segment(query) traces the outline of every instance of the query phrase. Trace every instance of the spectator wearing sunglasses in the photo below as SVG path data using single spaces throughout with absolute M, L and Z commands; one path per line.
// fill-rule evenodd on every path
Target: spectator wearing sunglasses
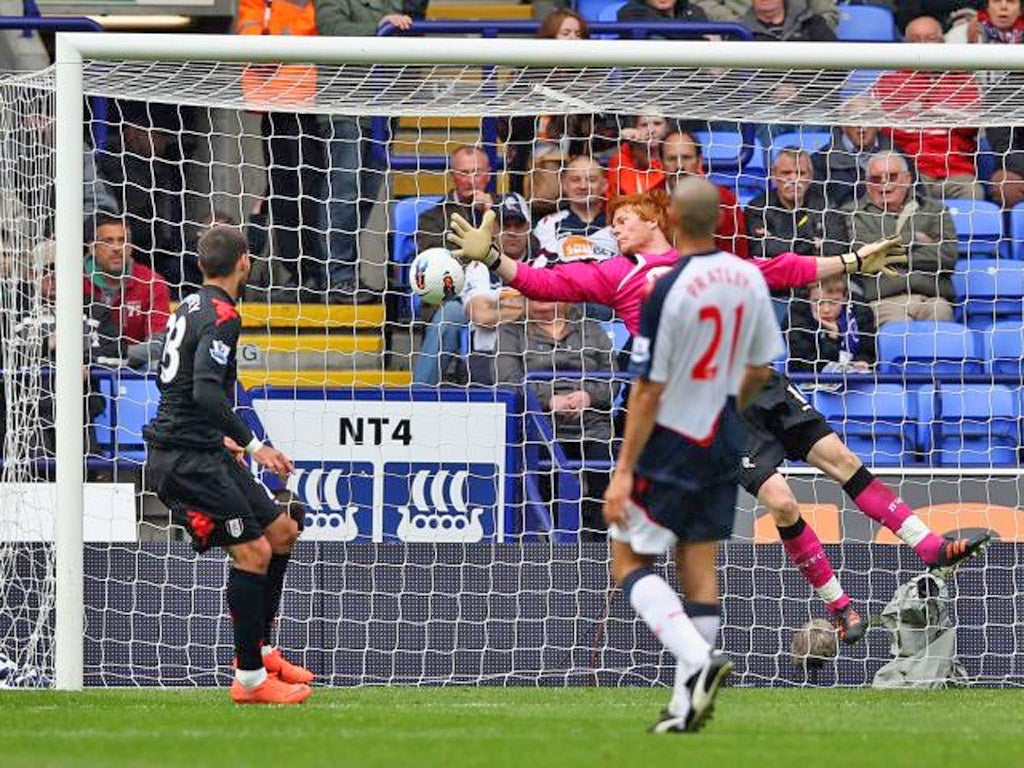
M 867 164 L 866 194 L 846 207 L 849 239 L 854 249 L 862 244 L 899 235 L 908 248 L 908 264 L 896 268 L 897 275 L 862 276 L 858 278 L 865 300 L 871 302 L 879 328 L 892 321 L 923 320 L 947 321 L 952 319 L 955 296 L 951 275 L 958 255 L 957 237 L 951 216 L 943 206 L 932 199 L 914 197 L 911 173 L 905 157 L 895 152 L 881 152 L 872 157 Z
M 829 207 L 839 208 L 865 193 L 867 162 L 877 153 L 894 149 L 890 138 L 882 133 L 878 126 L 864 119 L 864 115 L 872 110 L 873 102 L 867 96 L 855 96 L 843 104 L 843 111 L 850 119 L 849 123 L 832 128 L 832 139 L 830 143 L 811 157 L 815 178 L 823 185 L 825 197 Z

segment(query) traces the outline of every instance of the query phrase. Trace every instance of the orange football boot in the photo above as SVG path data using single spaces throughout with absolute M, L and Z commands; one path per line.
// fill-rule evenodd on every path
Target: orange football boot
M 274 674 L 268 673 L 267 678 L 264 682 L 253 688 L 246 688 L 237 679 L 233 680 L 230 691 L 231 697 L 236 704 L 299 704 L 311 695 L 312 690 L 308 685 L 285 683 Z
M 292 663 L 283 657 L 279 649 L 275 647 L 270 654 L 263 656 L 263 663 L 268 673 L 277 675 L 283 682 L 297 684 L 311 684 L 315 678 L 314 673 L 304 667 Z

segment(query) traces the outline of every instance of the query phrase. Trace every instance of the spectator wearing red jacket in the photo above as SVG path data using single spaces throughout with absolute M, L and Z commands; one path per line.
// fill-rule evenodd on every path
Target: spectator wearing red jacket
M 915 161 L 920 182 L 925 194 L 941 202 L 945 198 L 961 198 L 984 199 L 984 190 L 978 180 L 975 159 L 977 148 L 977 132 L 975 128 L 959 127 L 955 128 L 886 128 L 885 132 L 899 150 Z M 933 72 L 902 70 L 883 75 L 874 87 L 875 95 L 885 112 L 897 119 L 914 118 L 929 114 L 950 118 L 957 125 L 970 125 L 980 103 L 981 96 L 978 84 L 971 73 L 952 71 Z M 942 26 L 932 17 L 920 17 L 907 24 L 906 39 L 908 43 L 943 43 Z
M 693 135 L 687 132 L 678 131 L 670 134 L 665 138 L 662 149 L 662 159 L 670 191 L 681 178 L 691 175 L 704 176 L 702 148 Z M 744 258 L 749 258 L 749 249 L 746 234 L 747 226 L 745 216 L 735 194 L 724 186 L 716 185 L 720 200 L 720 216 L 715 235 L 716 245 L 719 249 L 733 253 Z
M 1024 201 L 1024 129 L 1019 126 L 986 126 L 985 131 L 986 139 L 997 160 L 995 169 L 991 176 L 989 189 L 993 201 L 1008 210 Z M 989 0 L 975 18 L 965 23 L 953 27 L 946 35 L 946 43 L 1017 45 L 1024 44 L 1024 19 L 1020 0 Z M 1020 73 L 987 72 L 977 75 L 984 86 L 1001 82 L 1003 87 L 1007 86 L 1006 77 L 1013 77 L 1020 87 Z
M 133 344 L 149 341 L 151 336 L 164 332 L 169 314 L 169 290 L 166 281 L 157 273 L 132 259 L 132 247 L 127 226 L 122 218 L 100 211 L 95 217 L 93 231 L 85 266 L 84 291 L 87 302 L 99 303 L 109 309 L 122 336 L 122 343 Z
M 664 189 L 666 180 L 662 162 L 662 143 L 669 130 L 669 124 L 665 116 L 645 114 L 636 116 L 633 127 L 621 129 L 620 138 L 623 142 L 620 151 L 609 160 L 607 172 L 609 199 L 648 192 L 657 189 Z

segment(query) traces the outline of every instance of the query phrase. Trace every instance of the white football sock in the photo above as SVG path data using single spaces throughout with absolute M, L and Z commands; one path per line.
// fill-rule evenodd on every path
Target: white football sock
M 689 707 L 689 693 L 685 683 L 707 660 L 711 648 L 698 631 L 686 613 L 678 595 L 661 577 L 651 573 L 634 582 L 630 591 L 630 603 L 659 640 L 677 659 L 673 696 L 668 709 L 674 715 L 685 715 Z
M 269 655 L 272 654 L 275 648 L 273 645 L 265 644 L 261 646 L 261 657 L 265 658 Z
M 254 688 L 262 684 L 267 678 L 267 673 L 264 667 L 257 670 L 249 670 L 235 669 L 235 678 L 240 682 L 242 686 L 248 689 Z
M 721 622 L 721 616 L 717 614 L 714 615 L 690 616 L 690 619 L 701 636 L 712 648 L 717 645 L 718 633 Z
M 933 532 L 917 515 L 911 514 L 902 523 L 896 534 L 904 543 L 911 547 L 915 547 L 927 538 Z

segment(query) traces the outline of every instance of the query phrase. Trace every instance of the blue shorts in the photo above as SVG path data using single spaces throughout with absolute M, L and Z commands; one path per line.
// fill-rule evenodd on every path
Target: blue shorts
M 732 536 L 739 486 L 731 482 L 709 487 L 697 492 L 688 492 L 667 484 L 652 482 L 641 476 L 635 476 L 632 500 L 650 521 L 672 532 L 678 542 L 700 542 L 726 540 Z
M 609 533 L 617 540 L 628 541 L 636 552 L 642 554 L 659 554 L 675 543 L 716 541 L 730 538 L 733 529 L 738 491 L 738 474 L 744 436 L 734 405 L 731 401 L 724 410 L 714 437 L 709 444 L 703 445 L 661 426 L 655 428 L 636 467 L 627 526 L 617 526 Z

